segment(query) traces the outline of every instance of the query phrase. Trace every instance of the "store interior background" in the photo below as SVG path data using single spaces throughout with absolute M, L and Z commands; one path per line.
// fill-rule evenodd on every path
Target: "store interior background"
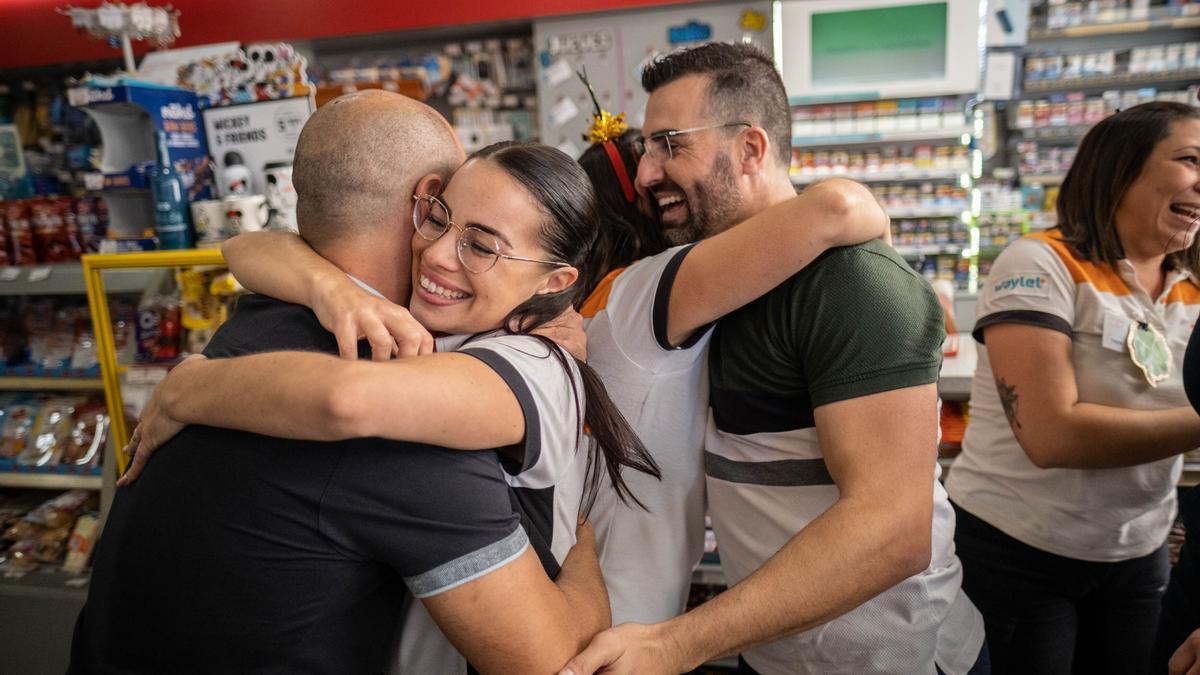
M 658 52 L 707 40 L 750 41 L 775 54 L 793 102 L 793 179 L 798 189 L 829 175 L 845 175 L 867 182 L 891 214 L 894 245 L 919 273 L 951 291 L 959 335 L 948 339 L 940 389 L 944 401 L 942 463 L 949 469 L 965 424 L 976 347 L 970 336 L 977 294 L 995 257 L 1016 237 L 1055 226 L 1054 201 L 1079 139 L 1095 123 L 1118 109 L 1162 98 L 1200 105 L 1200 1 L 1176 0 L 806 0 L 722 2 L 607 0 L 405 3 L 302 0 L 174 0 L 180 31 L 175 50 L 222 43 L 286 43 L 305 60 L 312 91 L 289 102 L 293 123 L 330 98 L 357 88 L 385 88 L 421 98 L 451 119 L 468 151 L 501 139 L 536 140 L 579 156 L 592 104 L 573 71 L 585 66 L 602 105 L 639 126 L 646 97 L 637 78 L 641 64 Z M 151 126 L 103 134 L 93 118 L 127 113 L 69 95 L 86 72 L 107 76 L 123 66 L 121 49 L 75 30 L 59 2 L 24 0 L 0 5 L 0 306 L 0 673 L 62 673 L 74 620 L 87 592 L 87 553 L 101 528 L 120 463 L 115 453 L 156 381 L 182 356 L 201 347 L 236 298 L 236 285 L 221 271 L 211 232 L 205 247 L 156 260 L 118 253 L 97 256 L 85 269 L 80 254 L 154 246 L 150 191 L 133 170 L 154 157 Z M 930 11 L 945 20 L 913 38 L 940 55 L 935 76 L 895 73 L 921 55 L 869 51 L 877 25 L 820 23 L 822 14 L 875 9 Z M 697 571 L 691 603 L 700 603 L 723 588 L 716 541 Z M 1200 456 L 1185 463 L 1184 487 L 1200 482 Z M 224 161 L 210 136 L 207 145 L 219 185 Z M 252 192 L 266 193 L 264 167 L 255 166 Z M 848 50 L 861 58 L 836 63 L 820 58 Z M 153 49 L 137 41 L 132 46 L 138 62 Z M 207 117 L 237 107 L 215 105 L 202 112 Z M 6 124 L 20 139 L 4 146 Z M 283 105 L 280 98 L 242 105 Z M 104 211 L 113 219 L 104 235 Z

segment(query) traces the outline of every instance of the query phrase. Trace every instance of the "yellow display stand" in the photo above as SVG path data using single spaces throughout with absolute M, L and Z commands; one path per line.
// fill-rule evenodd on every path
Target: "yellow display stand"
M 120 387 L 120 375 L 123 369 L 117 361 L 115 342 L 103 276 L 105 270 L 191 267 L 201 265 L 224 265 L 224 260 L 219 248 L 108 254 L 90 254 L 82 256 L 82 262 L 89 306 L 92 319 L 105 397 L 111 419 L 112 447 L 117 448 L 118 476 L 126 470 L 126 458 L 120 451 L 128 441 L 130 434 L 124 414 L 123 398 Z

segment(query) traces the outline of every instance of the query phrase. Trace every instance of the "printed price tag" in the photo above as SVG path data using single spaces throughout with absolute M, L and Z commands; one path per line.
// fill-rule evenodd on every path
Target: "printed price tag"
M 47 267 L 39 267 L 31 269 L 28 278 L 28 282 L 40 282 L 49 279 L 52 271 L 51 267 L 45 266 Z
M 20 268 L 12 267 L 5 267 L 0 270 L 0 281 L 9 282 L 16 281 L 20 274 Z

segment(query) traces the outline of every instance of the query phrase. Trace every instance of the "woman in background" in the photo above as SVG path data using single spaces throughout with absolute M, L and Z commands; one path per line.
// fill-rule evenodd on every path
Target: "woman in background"
M 1200 214 L 1200 110 L 1182 104 L 1158 102 L 1135 106 L 1098 123 L 1083 139 L 1057 199 L 1058 228 L 1019 239 L 999 256 L 981 292 L 974 338 L 983 345 L 971 391 L 972 411 L 962 448 L 945 484 L 958 512 L 956 543 L 964 568 L 964 588 L 983 614 L 995 673 L 1144 673 L 1148 668 L 1168 565 L 1165 542 L 1175 514 L 1182 453 L 1200 446 L 1200 417 L 1187 403 L 1180 374 L 1185 346 L 1200 309 L 1200 250 L 1194 226 Z

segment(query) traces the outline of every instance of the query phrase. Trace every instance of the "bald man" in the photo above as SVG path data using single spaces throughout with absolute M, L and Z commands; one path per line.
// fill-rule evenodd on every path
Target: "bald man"
M 372 439 L 337 442 L 301 442 L 195 425 L 162 446 L 136 482 L 118 490 L 97 550 L 88 600 L 76 625 L 70 672 L 135 673 L 220 672 L 380 673 L 403 605 L 418 598 L 454 645 L 481 671 L 554 672 L 608 622 L 607 597 L 588 534 L 568 556 L 555 584 L 546 575 L 515 510 L 495 454 Z M 412 195 L 435 193 L 464 155 L 446 121 L 423 104 L 386 92 L 366 92 L 337 99 L 315 113 L 300 136 L 294 167 L 300 233 L 314 250 L 371 291 L 397 302 L 408 298 Z M 306 308 L 261 295 L 247 297 L 205 350 L 208 357 L 219 358 L 273 350 L 337 350 L 336 341 Z

